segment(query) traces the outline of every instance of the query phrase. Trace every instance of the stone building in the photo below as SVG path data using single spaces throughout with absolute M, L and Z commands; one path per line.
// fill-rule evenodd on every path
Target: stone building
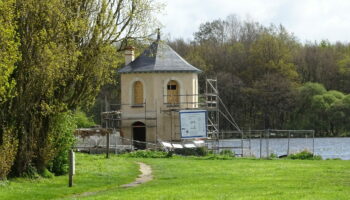
M 202 71 L 187 62 L 170 47 L 162 41 L 158 35 L 158 39 L 151 44 L 140 56 L 134 59 L 134 55 L 133 48 L 128 48 L 125 52 L 125 56 L 126 66 L 122 68 L 118 71 L 121 77 L 121 117 L 120 130 L 122 136 L 129 139 L 154 143 L 161 140 L 166 141 L 176 141 L 180 139 L 179 115 L 178 111 L 186 109 L 194 109 L 198 108 L 198 74 Z M 139 149 L 143 149 L 147 146 L 142 143 L 134 143 L 134 146 Z

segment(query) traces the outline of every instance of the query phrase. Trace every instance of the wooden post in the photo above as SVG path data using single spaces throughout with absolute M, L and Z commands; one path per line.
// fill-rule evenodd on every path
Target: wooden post
M 172 124 L 173 120 L 173 118 L 172 109 L 170 112 L 170 127 L 171 141 L 172 144 L 173 140 L 173 132 L 172 134 L 173 130 L 173 122 Z
M 291 154 L 290 153 L 290 131 L 288 131 L 288 144 L 287 155 Z
M 249 126 L 249 151 L 250 157 L 252 157 L 251 146 L 251 129 Z
M 73 185 L 73 176 L 75 173 L 75 156 L 73 151 L 72 149 L 68 152 L 69 162 L 69 187 L 72 187 Z
M 260 158 L 262 158 L 262 140 L 263 132 L 260 132 Z
M 267 129 L 266 133 L 267 135 L 266 134 L 267 139 L 266 142 L 266 146 L 267 158 L 269 158 L 270 157 L 269 152 L 269 141 L 270 133 L 270 129 Z
M 156 131 L 155 129 L 156 135 L 155 133 L 156 141 L 155 139 L 156 149 L 158 148 L 158 113 L 157 100 L 155 100 L 155 110 L 156 108 L 155 117 L 156 117 L 155 124 L 156 128 L 155 126 Z
M 107 145 L 106 154 L 106 158 L 109 158 L 109 133 L 108 129 L 110 120 L 109 116 L 110 118 L 109 114 L 107 114 L 108 118 L 107 116 L 105 121 L 106 125 L 106 129 L 107 133 L 106 138 L 106 144 L 107 142 L 106 147 Z M 107 112 L 108 108 L 107 96 L 105 94 L 105 112 Z
M 107 145 L 106 154 L 106 158 L 109 158 L 110 142 L 110 134 L 108 128 L 107 130 L 107 136 L 106 141 Z
M 315 132 L 313 129 L 312 133 L 312 137 L 313 137 L 312 141 L 313 145 L 312 143 L 313 147 L 312 146 L 313 150 L 312 150 L 314 157 L 315 155 Z

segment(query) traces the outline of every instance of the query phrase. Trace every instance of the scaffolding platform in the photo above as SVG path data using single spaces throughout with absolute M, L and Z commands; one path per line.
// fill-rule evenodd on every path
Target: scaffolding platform
M 163 94 L 162 104 L 158 106 L 150 105 L 146 101 L 137 105 L 138 108 L 143 109 L 143 113 L 136 117 L 126 116 L 121 111 L 121 106 L 128 106 L 132 107 L 135 105 L 127 104 L 110 104 L 110 107 L 115 107 L 112 109 L 105 109 L 105 112 L 100 113 L 103 121 L 103 127 L 109 128 L 113 128 L 120 131 L 123 128 L 130 128 L 135 126 L 127 126 L 123 125 L 123 121 L 142 120 L 144 121 L 146 125 L 142 127 L 153 128 L 157 130 L 158 122 L 157 110 L 162 113 L 167 113 L 169 114 L 172 126 L 179 129 L 181 124 L 175 120 L 173 123 L 174 115 L 178 115 L 179 111 L 184 110 L 207 110 L 207 125 L 208 141 L 211 141 L 210 150 L 219 153 L 222 149 L 226 149 L 229 147 L 220 147 L 219 141 L 224 131 L 220 129 L 220 118 L 232 125 L 231 129 L 240 133 L 241 146 L 235 146 L 234 149 L 238 149 L 240 148 L 243 153 L 243 134 L 236 123 L 232 116 L 228 111 L 226 107 L 221 100 L 219 94 L 217 87 L 217 79 L 206 79 L 205 86 L 205 90 L 204 94 L 193 94 L 171 95 Z M 169 98 L 174 98 L 176 95 L 175 99 L 179 99 L 174 103 L 168 103 Z M 170 135 L 181 134 L 175 130 L 171 130 Z M 149 107 L 156 108 L 150 111 Z M 153 124 L 146 123 L 153 121 Z M 239 155 L 238 150 L 236 155 Z

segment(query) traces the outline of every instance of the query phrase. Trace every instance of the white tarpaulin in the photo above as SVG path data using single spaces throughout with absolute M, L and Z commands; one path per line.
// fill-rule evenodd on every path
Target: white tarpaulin
M 180 114 L 180 124 L 181 138 L 206 138 L 207 136 L 207 111 L 205 110 L 183 110 L 179 112 Z

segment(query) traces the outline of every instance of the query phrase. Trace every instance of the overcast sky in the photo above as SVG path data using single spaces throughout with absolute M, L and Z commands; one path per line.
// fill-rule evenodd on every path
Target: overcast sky
M 166 4 L 163 14 L 159 15 L 159 19 L 165 27 L 161 30 L 163 34 L 170 34 L 171 38 L 176 38 L 181 37 L 187 39 L 193 38 L 193 33 L 198 30 L 199 24 L 220 18 L 225 19 L 228 15 L 233 14 L 237 15 L 241 19 L 246 19 L 247 17 L 264 25 L 275 24 L 282 24 L 288 31 L 293 33 L 301 42 L 327 39 L 332 42 L 338 41 L 349 42 L 350 32 L 350 0 L 157 0 Z

